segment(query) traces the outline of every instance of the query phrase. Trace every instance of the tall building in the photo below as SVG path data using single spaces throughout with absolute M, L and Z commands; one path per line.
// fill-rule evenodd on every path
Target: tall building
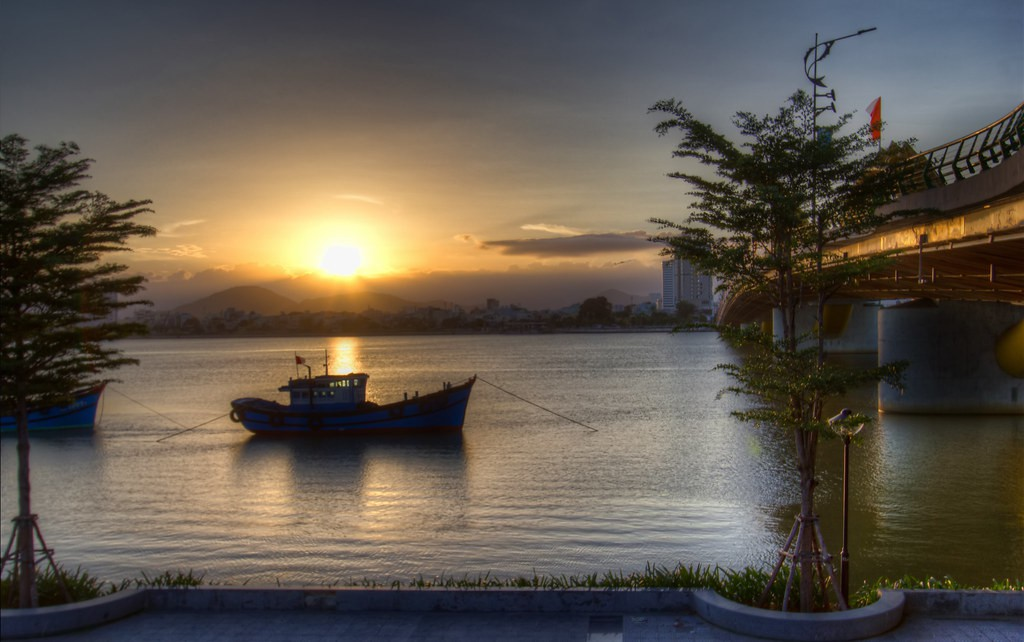
M 713 312 L 713 297 L 712 280 L 710 275 L 698 273 L 690 262 L 680 259 L 674 259 L 669 261 L 663 261 L 663 284 L 662 309 L 667 312 L 674 313 L 679 302 L 687 302 L 693 305 L 697 313 L 710 316 Z

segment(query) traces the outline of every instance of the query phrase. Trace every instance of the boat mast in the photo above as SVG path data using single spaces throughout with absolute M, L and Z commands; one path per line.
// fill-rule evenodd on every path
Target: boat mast
M 329 375 L 329 371 L 328 364 L 329 361 L 328 356 L 328 351 L 325 347 L 324 351 L 325 355 L 324 360 L 325 376 Z

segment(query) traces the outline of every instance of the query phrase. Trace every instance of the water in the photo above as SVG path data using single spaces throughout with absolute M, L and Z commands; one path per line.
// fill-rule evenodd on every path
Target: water
M 47 542 L 64 564 L 112 580 L 179 569 L 205 574 L 208 580 L 232 584 L 324 585 L 362 580 L 408 580 L 418 576 L 530 576 L 642 570 L 646 565 L 717 564 L 734 568 L 772 563 L 798 509 L 790 440 L 757 431 L 730 416 L 741 400 L 715 396 L 729 382 L 714 366 L 735 358 L 712 334 L 635 334 L 279 339 L 133 340 L 122 345 L 142 365 L 124 369 L 105 395 L 101 426 L 94 434 L 35 437 L 31 450 L 34 507 Z M 988 583 L 991 579 L 1024 575 L 1024 417 L 948 418 L 887 416 L 852 450 L 851 566 L 854 584 L 883 575 L 950 575 L 964 583 Z M 531 406 L 481 381 L 474 389 L 462 435 L 401 439 L 265 440 L 251 436 L 225 417 L 229 400 L 240 396 L 280 397 L 275 388 L 292 375 L 295 351 L 314 365 L 329 348 L 332 372 L 367 371 L 370 397 L 382 402 L 475 375 L 592 428 L 597 432 Z M 827 544 L 837 557 L 840 549 L 841 443 L 832 439 L 821 446 L 817 500 Z M 2 512 L 5 520 L 17 513 L 16 441 L 5 437 L 2 447 Z M 875 407 L 870 390 L 845 401 L 859 408 Z M 210 424 L 161 441 L 157 439 L 219 417 Z M 2 538 L 7 543 L 11 523 L 3 522 Z

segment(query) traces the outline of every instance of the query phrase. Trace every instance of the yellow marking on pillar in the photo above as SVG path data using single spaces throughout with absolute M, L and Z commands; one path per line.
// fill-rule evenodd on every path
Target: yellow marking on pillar
M 1024 319 L 1009 328 L 998 338 L 995 344 L 995 354 L 997 362 L 1001 369 L 1012 377 L 1024 378 Z
M 823 312 L 823 337 L 832 339 L 840 337 L 844 333 L 852 315 L 853 304 L 825 304 Z

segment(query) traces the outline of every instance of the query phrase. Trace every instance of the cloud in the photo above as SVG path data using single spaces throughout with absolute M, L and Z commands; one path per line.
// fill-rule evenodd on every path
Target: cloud
M 485 241 L 476 243 L 482 249 L 496 249 L 504 255 L 531 256 L 543 258 L 570 257 L 574 258 L 614 253 L 621 253 L 656 250 L 655 246 L 648 240 L 648 233 L 641 231 L 619 233 L 581 234 L 556 238 L 541 238 Z
M 143 254 L 152 255 L 157 257 L 168 256 L 179 258 L 191 258 L 195 259 L 202 258 L 207 258 L 203 247 L 195 244 L 179 244 L 170 247 L 152 248 L 137 248 L 136 252 Z
M 484 241 L 470 234 L 459 234 L 454 237 L 459 242 L 475 245 L 479 249 L 485 250 L 490 249 L 490 246 Z
M 562 225 L 542 223 L 526 224 L 520 228 L 527 231 L 540 231 L 567 236 L 583 235 L 585 231 L 572 228 Z
M 173 237 L 180 236 L 180 231 L 184 228 L 190 227 L 202 224 L 206 222 L 205 219 L 197 219 L 193 220 L 189 220 L 173 222 L 161 228 L 159 234 L 163 237 Z
M 380 206 L 384 206 L 384 202 L 376 198 L 364 195 L 356 194 L 335 194 L 333 198 L 340 200 L 354 201 L 364 203 Z

